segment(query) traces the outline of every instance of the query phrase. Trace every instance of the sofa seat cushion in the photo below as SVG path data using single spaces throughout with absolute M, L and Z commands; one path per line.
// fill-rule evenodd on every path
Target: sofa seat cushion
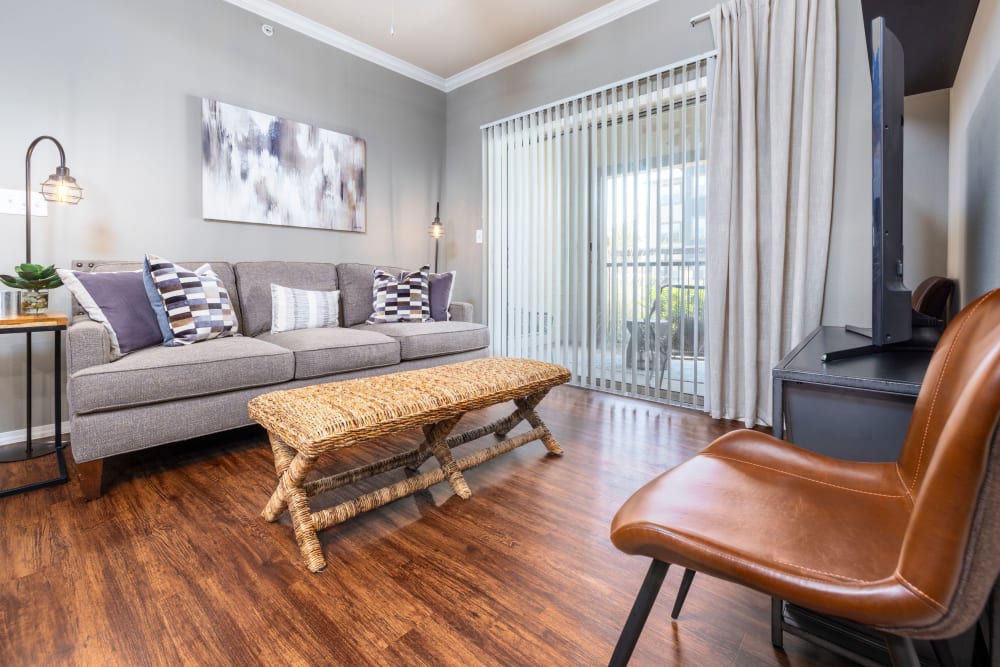
M 294 354 L 295 364 L 294 379 L 305 379 L 396 364 L 400 363 L 400 345 L 395 339 L 371 330 L 335 328 L 316 328 L 287 331 L 274 334 L 266 333 L 256 339 L 286 348 Z
M 80 414 L 200 396 L 285 382 L 294 378 L 294 355 L 287 349 L 248 337 L 215 338 L 196 345 L 176 347 L 157 346 L 136 351 L 116 361 L 82 369 L 69 378 L 69 391 L 73 412 Z
M 405 322 L 356 325 L 352 329 L 379 333 L 397 340 L 400 346 L 400 356 L 403 361 L 451 354 L 486 348 L 489 344 L 489 335 L 488 328 L 482 324 L 467 322 L 449 321 L 447 322 Z

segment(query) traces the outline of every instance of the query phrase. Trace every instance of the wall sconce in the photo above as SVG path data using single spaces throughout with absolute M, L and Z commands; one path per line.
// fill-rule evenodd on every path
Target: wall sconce
M 439 217 L 440 207 L 439 201 L 437 204 L 435 218 L 430 227 L 430 236 L 435 239 L 435 251 L 434 272 L 438 273 L 438 268 L 439 248 L 440 238 L 444 236 L 444 229 Z

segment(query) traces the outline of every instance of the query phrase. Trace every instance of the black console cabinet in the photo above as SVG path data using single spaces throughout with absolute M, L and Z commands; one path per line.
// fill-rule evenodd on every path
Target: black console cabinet
M 885 462 L 897 460 L 916 399 L 933 350 L 900 350 L 827 362 L 820 360 L 825 352 L 864 345 L 867 338 L 838 327 L 823 326 L 815 330 L 773 369 L 773 425 L 774 435 L 816 452 L 847 460 Z

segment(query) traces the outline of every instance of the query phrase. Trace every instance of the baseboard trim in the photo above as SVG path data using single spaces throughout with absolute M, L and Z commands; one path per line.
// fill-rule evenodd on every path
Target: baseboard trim
M 24 428 L 5 432 L 0 432 L 0 446 L 10 444 L 21 442 L 25 441 L 25 433 Z M 55 424 L 36 425 L 32 429 L 32 433 L 33 439 L 42 439 L 55 436 Z M 62 435 L 69 435 L 70 421 L 64 421 L 62 425 Z

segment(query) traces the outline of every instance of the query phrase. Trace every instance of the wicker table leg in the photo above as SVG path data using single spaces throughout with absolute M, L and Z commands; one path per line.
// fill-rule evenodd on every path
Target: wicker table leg
M 515 411 L 506 417 L 499 420 L 495 423 L 494 434 L 499 438 L 505 438 L 511 430 L 523 421 L 527 419 L 529 414 L 547 394 L 550 389 L 545 389 L 521 398 L 513 399 L 516 407 Z M 537 424 L 531 422 L 533 427 L 537 427 Z M 533 416 L 538 420 L 537 414 Z
M 515 399 L 515 403 L 519 409 L 519 411 L 534 429 L 544 429 L 544 434 L 541 438 L 544 445 L 549 452 L 556 455 L 562 455 L 564 452 L 547 427 L 534 409 L 547 394 L 549 390 L 547 389 L 521 399 Z
M 472 494 L 463 476 L 452 455 L 448 442 L 448 435 L 458 422 L 461 417 L 454 417 L 441 422 L 423 427 L 425 439 L 438 461 L 456 495 L 464 499 L 470 498 Z
M 418 472 L 420 467 L 432 454 L 429 441 L 425 438 L 412 453 L 413 457 L 412 461 L 405 466 L 407 470 L 414 473 Z
M 277 477 L 280 479 L 291 463 L 294 458 L 295 450 L 284 443 L 278 436 L 269 433 L 269 440 L 272 450 L 275 468 Z M 265 517 L 272 516 L 275 518 L 268 518 L 268 521 L 275 521 L 287 507 L 287 503 L 283 496 L 279 497 L 276 490 L 269 501 L 268 506 L 269 509 L 265 509 Z
M 272 447 L 276 453 L 276 467 L 284 467 L 276 488 L 262 513 L 263 517 L 270 522 L 276 521 L 287 507 L 300 551 L 308 569 L 313 572 L 320 572 L 325 568 L 326 564 L 319 541 L 306 494 L 302 487 L 305 478 L 316 461 L 316 457 L 312 457 L 297 452 L 289 462 L 288 458 L 293 450 L 275 436 L 272 436 Z M 281 457 L 280 464 L 277 456 Z

